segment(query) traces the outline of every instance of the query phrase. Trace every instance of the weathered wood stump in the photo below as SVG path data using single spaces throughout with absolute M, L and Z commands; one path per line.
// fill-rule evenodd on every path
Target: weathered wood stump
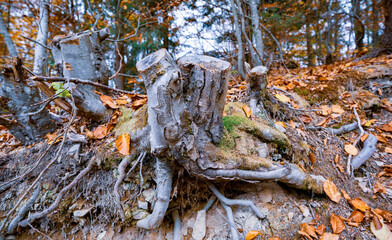
M 59 76 L 67 78 L 77 78 L 92 81 L 107 85 L 109 77 L 109 70 L 104 58 L 104 54 L 100 46 L 100 42 L 107 37 L 108 33 L 106 29 L 103 30 L 92 32 L 88 31 L 73 35 L 74 36 L 56 36 L 51 43 L 52 53 L 55 60 L 55 66 Z M 93 92 L 94 87 L 87 85 L 80 85 L 72 92 L 75 99 L 75 104 L 80 111 L 89 118 L 101 121 L 107 120 L 110 114 L 100 100 L 99 95 Z M 75 84 L 70 84 L 71 89 Z
M 265 100 L 267 95 L 267 86 L 268 82 L 267 81 L 266 76 L 265 76 L 268 70 L 266 67 L 262 66 L 257 66 L 250 70 L 249 74 L 248 87 L 248 91 L 249 105 L 253 116 L 263 117 L 264 114 L 265 116 L 265 110 L 263 104 L 263 100 Z
M 0 119 L 0 124 L 4 126 L 19 140 L 24 144 L 30 144 L 43 139 L 46 134 L 55 130 L 57 126 L 56 120 L 54 121 L 49 112 L 45 109 L 40 110 L 42 106 L 35 104 L 42 101 L 39 91 L 35 85 L 26 81 L 25 72 L 23 68 L 21 59 L 16 58 L 12 68 L 4 68 L 0 76 L 0 103 L 1 107 L 8 110 L 13 115 L 13 119 L 9 119 L 2 117 Z

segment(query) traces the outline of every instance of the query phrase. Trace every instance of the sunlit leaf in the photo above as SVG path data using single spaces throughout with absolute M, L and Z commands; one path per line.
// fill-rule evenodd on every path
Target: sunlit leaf
M 320 240 L 339 240 L 339 235 L 330 233 L 325 233 L 321 236 Z
M 246 105 L 245 104 L 242 108 L 247 117 L 250 118 L 251 116 L 251 111 L 250 107 L 249 107 Z
M 317 235 L 315 229 L 316 231 L 315 227 L 310 225 L 306 223 L 302 223 L 300 226 L 301 231 L 305 232 L 310 236 L 314 238 L 317 238 Z
M 369 209 L 370 209 L 368 205 L 360 199 L 358 198 L 356 198 L 350 202 L 354 208 L 363 212 L 364 212 Z
M 364 218 L 364 214 L 362 212 L 355 210 L 355 212 L 354 210 L 348 219 L 349 221 L 353 222 L 360 223 L 362 222 Z
M 262 235 L 261 234 L 259 231 L 255 230 L 252 230 L 248 232 L 245 238 L 245 240 L 251 240 L 258 236 L 258 235 Z
M 331 106 L 331 110 L 334 114 L 335 113 L 341 114 L 345 112 L 345 110 L 339 105 L 333 105 Z
M 315 231 L 316 231 L 316 233 L 320 235 L 320 236 L 324 234 L 326 229 L 326 226 L 323 224 L 322 224 L 318 226 Z
M 377 216 L 374 216 L 373 219 L 370 224 L 370 228 L 372 232 L 377 238 L 379 240 L 391 240 L 392 238 L 392 233 L 386 225 L 387 224 L 383 224 Z
M 324 182 L 323 187 L 325 192 L 329 197 L 331 200 L 337 203 L 339 202 L 341 198 L 341 194 L 337 189 L 334 183 L 328 179 Z
M 336 215 L 337 214 L 332 213 L 330 219 L 330 223 L 332 227 L 333 233 L 338 234 L 340 233 L 346 228 L 344 223 L 340 216 Z
M 290 98 L 284 95 L 280 94 L 275 94 L 275 97 L 280 101 L 286 103 L 290 102 Z
M 130 135 L 127 133 L 126 133 L 119 136 L 116 141 L 116 147 L 119 152 L 123 155 L 129 155 L 130 153 Z
M 111 108 L 116 109 L 120 107 L 113 101 L 113 100 L 110 96 L 102 95 L 101 94 L 100 98 L 102 102 Z
M 107 127 L 105 125 L 101 125 L 99 126 L 93 130 L 93 136 L 97 139 L 102 139 L 107 135 L 108 131 Z
M 359 151 L 354 145 L 350 144 L 346 144 L 344 148 L 347 153 L 351 155 L 356 156 L 359 152 Z

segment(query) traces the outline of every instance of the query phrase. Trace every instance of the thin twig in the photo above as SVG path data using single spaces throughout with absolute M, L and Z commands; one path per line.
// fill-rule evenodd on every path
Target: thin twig
M 51 50 L 52 49 L 39 42 L 26 36 L 22 35 L 19 35 L 22 37 L 35 43 L 47 49 L 47 50 Z
M 50 240 L 54 240 L 51 238 L 47 235 L 35 228 L 29 223 L 28 225 L 35 231 L 44 236 Z
M 84 80 L 75 78 L 71 78 L 53 77 L 38 76 L 34 76 L 30 78 L 32 79 L 30 80 L 37 81 L 47 81 L 51 82 L 58 81 L 65 81 L 69 80 L 69 82 L 77 83 L 81 84 L 85 84 L 94 86 L 100 88 L 117 92 L 125 94 L 130 94 L 132 95 L 137 93 L 135 93 L 124 90 L 112 88 L 108 86 L 94 82 L 88 80 Z
M 119 50 L 118 44 L 116 41 L 115 46 L 116 44 L 116 49 L 117 53 L 120 57 L 120 65 L 118 69 L 115 74 L 113 74 L 110 78 L 109 76 L 109 80 L 113 79 L 113 78 L 117 77 L 117 76 L 120 72 L 123 66 L 123 57 Z

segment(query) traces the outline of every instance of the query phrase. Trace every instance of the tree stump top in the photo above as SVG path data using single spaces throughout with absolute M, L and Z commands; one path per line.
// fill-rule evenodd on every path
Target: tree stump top
M 200 68 L 212 71 L 224 71 L 228 70 L 231 66 L 232 65 L 228 62 L 212 57 L 201 55 L 188 55 L 190 56 L 185 56 L 179 59 L 178 63 L 180 67 L 184 67 L 188 65 L 195 65 L 197 64 Z
M 141 60 L 137 62 L 136 67 L 138 71 L 142 73 L 147 71 L 156 65 L 166 56 L 168 56 L 167 51 L 167 50 L 163 48 L 159 50 L 151 54 L 150 54 Z
M 263 75 L 267 73 L 268 69 L 267 67 L 263 66 L 259 65 L 261 66 L 257 66 L 251 69 L 250 74 L 252 76 L 258 76 Z

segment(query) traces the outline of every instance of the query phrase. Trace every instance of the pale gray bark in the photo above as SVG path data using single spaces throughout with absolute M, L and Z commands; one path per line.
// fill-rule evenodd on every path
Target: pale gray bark
M 0 14 L 0 34 L 2 34 L 8 50 L 10 57 L 17 57 L 18 55 L 17 51 L 13 42 L 8 31 L 6 26 L 5 25 L 3 21 L 2 14 Z
M 238 50 L 237 65 L 238 71 L 241 77 L 244 79 L 246 78 L 244 67 L 244 54 L 242 38 L 241 33 L 241 29 L 240 29 L 238 16 L 234 0 L 230 0 L 231 5 L 231 9 L 233 14 L 234 23 L 233 21 L 235 35 L 237 40 Z
M 33 72 L 38 75 L 43 75 L 43 72 L 44 66 L 47 56 L 46 50 L 42 45 L 46 46 L 48 35 L 49 12 L 49 4 L 50 4 L 49 0 L 41 0 L 40 3 L 40 17 L 39 21 L 38 32 L 36 40 L 36 41 L 41 44 L 36 44 L 35 48 L 34 57 L 34 63 Z
M 257 4 L 257 0 L 251 0 L 250 2 L 251 16 L 253 28 L 255 42 L 256 44 L 256 50 L 258 53 L 259 58 L 255 58 L 255 66 L 258 66 L 262 64 L 263 54 L 264 56 L 263 47 L 263 43 L 262 34 L 259 23 L 259 18 Z

